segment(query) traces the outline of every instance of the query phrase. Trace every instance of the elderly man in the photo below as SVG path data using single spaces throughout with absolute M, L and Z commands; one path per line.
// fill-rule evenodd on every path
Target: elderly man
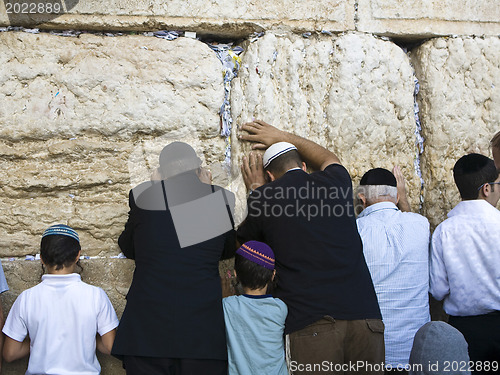
M 384 338 L 386 351 L 385 356 L 386 373 L 392 372 L 407 373 L 409 358 L 415 334 L 419 328 L 430 320 L 428 297 L 428 258 L 430 233 L 428 220 L 419 214 L 400 211 L 397 206 L 399 200 L 407 202 L 403 179 L 400 183 L 401 196 L 399 196 L 396 177 L 390 171 L 380 168 L 368 170 L 361 179 L 357 194 L 364 208 L 357 220 L 358 229 L 363 243 L 363 251 L 376 291 L 385 326 Z M 400 173 L 399 169 L 394 168 L 396 173 Z
M 500 195 L 500 180 L 499 173 L 491 159 L 479 154 L 469 154 L 459 159 L 453 169 L 454 179 L 462 199 L 448 214 L 448 218 L 437 227 L 432 237 L 430 268 L 430 292 L 438 300 L 444 299 L 443 309 L 450 315 L 449 323 L 463 334 L 469 345 L 469 353 L 474 373 L 492 370 L 492 362 L 496 360 L 496 371 L 491 373 L 498 373 L 500 346 L 500 214 L 496 208 Z
M 242 129 L 249 133 L 239 136 L 244 140 L 255 142 L 254 148 L 267 148 L 263 160 L 253 154 L 244 161 L 242 168 L 246 185 L 251 191 L 248 201 L 248 216 L 237 231 L 239 241 L 256 240 L 265 242 L 274 249 L 276 260 L 276 284 L 275 295 L 287 304 L 289 312 L 286 322 L 287 345 L 290 355 L 290 370 L 295 374 L 311 373 L 334 374 L 382 374 L 384 361 L 383 326 L 374 288 L 362 252 L 362 245 L 355 222 L 351 177 L 335 154 L 309 140 L 280 130 L 262 121 L 255 121 L 244 125 Z M 305 161 L 316 172 L 307 174 Z M 266 184 L 266 175 L 270 181 Z
M 226 207 L 223 197 L 229 202 L 234 201 L 231 193 L 221 188 L 202 181 L 204 176 L 200 160 L 190 145 L 180 142 L 173 142 L 165 147 L 160 154 L 160 181 L 143 183 L 131 191 L 129 201 L 130 207 L 129 218 L 117 242 L 127 258 L 134 259 L 136 266 L 132 283 L 127 296 L 127 302 L 111 353 L 123 360 L 127 374 L 140 375 L 227 374 L 227 353 L 222 301 L 222 294 L 218 268 L 219 259 L 234 256 L 235 248 L 235 234 L 230 225 L 220 225 L 231 220 L 230 210 Z M 220 204 L 210 198 L 221 198 Z

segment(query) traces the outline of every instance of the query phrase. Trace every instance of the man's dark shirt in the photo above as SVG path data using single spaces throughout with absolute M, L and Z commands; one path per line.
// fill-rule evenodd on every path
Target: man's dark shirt
M 289 171 L 280 178 L 255 190 L 248 198 L 248 216 L 240 227 L 237 232 L 239 242 L 254 240 L 265 242 L 273 249 L 276 259 L 276 285 L 275 296 L 283 300 L 289 308 L 285 332 L 290 333 L 301 329 L 325 316 L 346 320 L 371 319 L 382 319 L 372 281 L 362 252 L 362 242 L 358 233 L 354 213 L 351 179 L 346 169 L 338 164 L 331 164 L 323 171 L 310 174 L 298 169 Z

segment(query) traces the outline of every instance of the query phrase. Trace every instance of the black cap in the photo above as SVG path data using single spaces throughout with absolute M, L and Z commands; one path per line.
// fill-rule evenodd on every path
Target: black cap
M 475 173 L 483 169 L 487 164 L 491 164 L 492 159 L 480 154 L 472 153 L 461 157 L 456 163 L 454 167 L 454 172 L 460 172 L 465 175 Z
M 386 185 L 390 186 L 397 187 L 397 182 L 395 177 L 392 172 L 386 169 L 380 168 L 374 168 L 365 173 L 360 181 L 360 185 Z

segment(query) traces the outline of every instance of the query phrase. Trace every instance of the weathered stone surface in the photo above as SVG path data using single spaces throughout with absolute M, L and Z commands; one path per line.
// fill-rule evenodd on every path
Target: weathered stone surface
M 189 38 L 182 38 L 169 42 L 158 38 L 139 36 L 104 37 L 88 34 L 70 38 L 59 37 L 44 33 L 35 35 L 18 32 L 0 32 L 0 63 L 2 67 L 0 78 L 2 101 L 0 117 L 3 124 L 0 134 L 1 139 L 14 141 L 24 138 L 30 139 L 69 138 L 83 134 L 130 139 L 133 134 L 168 134 L 172 138 L 186 137 L 193 132 L 199 132 L 207 136 L 216 136 L 219 126 L 217 112 L 223 97 L 220 61 L 207 45 Z
M 357 30 L 376 34 L 403 37 L 426 37 L 444 35 L 498 35 L 500 31 L 500 8 L 496 0 L 444 0 L 440 1 L 418 0 L 410 2 L 403 0 L 358 0 Z
M 200 34 L 215 34 L 236 39 L 247 36 L 253 32 L 266 28 L 280 26 L 290 27 L 298 31 L 325 30 L 340 31 L 354 29 L 354 0 L 337 0 L 293 2 L 282 0 L 271 2 L 254 2 L 247 0 L 210 2 L 202 0 L 169 2 L 136 0 L 103 2 L 92 0 L 74 0 L 56 1 L 63 4 L 61 14 L 7 14 L 7 2 L 13 1 L 4 0 L 4 4 L 0 4 L 0 25 L 34 26 L 42 23 L 42 27 L 49 28 L 115 30 L 119 29 L 138 30 L 156 30 L 160 29 L 196 31 Z
M 361 31 L 376 34 L 411 38 L 448 35 L 498 35 L 500 31 L 500 11 L 496 0 L 445 0 L 441 1 L 417 0 L 410 3 L 402 0 L 369 0 L 287 1 L 264 2 L 258 3 L 247 0 L 217 2 L 202 0 L 186 2 L 177 0 L 170 2 L 136 0 L 103 2 L 92 0 L 63 0 L 25 1 L 3 0 L 0 4 L 0 26 L 35 26 L 48 29 L 117 30 L 156 30 L 161 29 L 195 31 L 200 35 L 214 35 L 234 39 L 244 38 L 253 32 L 283 27 L 298 33 L 310 31 Z M 48 7 L 54 8 L 55 3 L 62 5 L 54 11 Z M 42 4 L 40 10 L 33 8 L 38 3 Z
M 221 164 L 224 159 L 225 141 L 219 135 L 219 109 L 224 95 L 220 61 L 207 45 L 186 37 L 171 42 L 151 37 L 136 36 L 102 37 L 94 35 L 66 38 L 43 33 L 35 35 L 19 32 L 1 32 L 0 38 L 0 178 L 2 182 L 0 204 L 0 256 L 18 256 L 37 253 L 41 234 L 46 227 L 55 223 L 68 223 L 80 232 L 84 255 L 118 254 L 116 241 L 127 217 L 129 188 L 149 178 L 152 170 L 157 167 L 158 154 L 162 147 L 171 141 L 180 140 L 190 143 L 213 172 L 217 183 L 225 184 L 227 179 Z
M 334 151 L 352 175 L 355 185 L 367 170 L 374 167 L 383 167 L 391 169 L 393 165 L 400 165 L 408 181 L 409 195 L 414 208 L 418 208 L 419 192 L 419 180 L 414 171 L 415 147 L 413 104 L 414 79 L 409 60 L 405 53 L 395 44 L 366 35 L 351 33 L 338 37 L 304 38 L 294 35 L 269 34 L 249 45 L 244 57 L 241 70 L 233 85 L 232 100 L 233 117 L 239 125 L 255 117 L 312 140 Z M 249 145 L 233 141 L 234 158 L 233 163 L 234 174 L 238 173 L 242 155 L 248 153 Z M 233 190 L 243 199 L 245 188 L 242 181 L 234 182 Z
M 132 276 L 134 269 L 134 262 L 126 259 L 92 259 L 92 260 L 80 260 L 83 269 L 81 273 L 83 282 L 100 287 L 106 292 L 117 313 L 118 317 L 120 317 L 125 306 L 125 297 L 132 280 Z M 10 290 L 2 294 L 2 300 L 5 317 L 6 317 L 11 306 L 17 297 L 22 291 L 34 286 L 41 281 L 42 271 L 41 263 L 38 261 L 4 261 L 2 264 Z M 99 355 L 99 360 L 102 367 L 102 374 L 124 374 L 120 361 L 107 355 Z M 2 373 L 9 374 L 17 374 L 24 373 L 27 367 L 27 359 L 23 359 L 10 364 L 4 363 Z
M 500 56 L 500 39 L 496 37 L 486 38 L 442 38 L 430 40 L 413 51 L 411 59 L 415 67 L 416 73 L 420 81 L 419 104 L 424 136 L 426 140 L 422 163 L 425 184 L 424 197 L 424 212 L 434 226 L 446 218 L 446 213 L 459 202 L 459 194 L 453 180 L 452 170 L 455 163 L 461 156 L 475 151 L 490 156 L 489 141 L 498 128 L 500 121 Z

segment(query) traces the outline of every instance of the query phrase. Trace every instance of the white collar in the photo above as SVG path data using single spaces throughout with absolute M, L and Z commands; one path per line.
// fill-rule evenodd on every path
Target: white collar
M 57 285 L 61 284 L 66 285 L 70 283 L 81 282 L 81 277 L 79 274 L 75 273 L 70 273 L 72 274 L 65 274 L 61 275 L 57 274 L 44 274 L 42 277 L 42 282 L 45 284 L 53 285 Z
M 446 216 L 451 217 L 460 215 L 475 216 L 481 216 L 489 214 L 496 215 L 500 214 L 497 208 L 491 205 L 490 203 L 483 199 L 477 199 L 475 200 L 467 200 L 459 202 Z

